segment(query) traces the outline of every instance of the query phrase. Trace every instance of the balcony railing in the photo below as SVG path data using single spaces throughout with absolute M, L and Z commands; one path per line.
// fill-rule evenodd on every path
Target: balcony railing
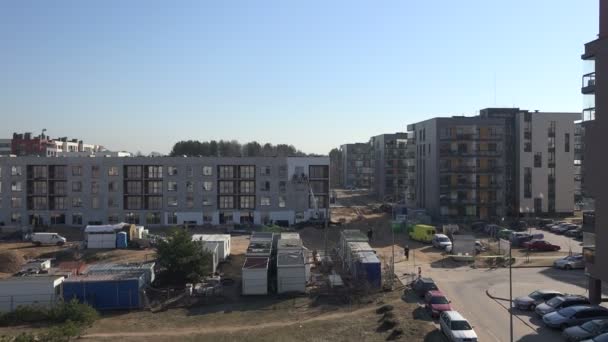
M 583 110 L 582 115 L 582 121 L 590 121 L 595 120 L 595 109 L 594 107 L 592 108 L 588 108 Z
M 591 94 L 595 93 L 595 72 L 594 72 L 583 75 L 582 80 L 582 85 L 581 90 L 582 94 Z
M 466 141 L 477 140 L 500 140 L 504 137 L 503 136 L 502 134 L 492 134 L 482 135 L 474 133 L 462 133 L 464 134 L 448 135 L 444 135 L 440 136 L 440 140 L 462 140 Z
M 440 183 L 440 187 L 446 188 L 457 189 L 493 189 L 502 187 L 502 184 L 497 182 L 492 182 L 483 184 L 474 182 L 459 182 L 454 184 L 450 183 Z
M 445 168 L 440 168 L 440 172 L 443 173 L 496 173 L 500 172 L 505 168 L 497 167 L 488 167 L 484 168 L 473 166 L 461 166 L 457 167 Z
M 452 150 L 442 149 L 440 151 L 440 155 L 443 156 L 453 156 L 466 157 L 489 156 L 500 156 L 502 152 L 497 150 L 493 151 L 488 150 L 466 151 L 457 151 Z

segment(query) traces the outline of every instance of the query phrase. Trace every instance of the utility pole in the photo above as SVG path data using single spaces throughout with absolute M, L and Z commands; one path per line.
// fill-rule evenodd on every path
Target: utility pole
M 512 252 L 511 243 L 509 246 L 509 305 L 510 311 L 509 309 L 510 321 L 510 341 L 512 342 L 514 341 L 513 337 L 513 305 L 512 284 Z

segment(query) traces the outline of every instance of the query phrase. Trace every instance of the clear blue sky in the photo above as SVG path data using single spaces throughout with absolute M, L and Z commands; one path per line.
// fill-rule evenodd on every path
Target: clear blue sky
M 168 152 L 175 141 L 183 139 L 227 139 L 292 144 L 306 152 L 326 153 L 333 147 L 348 142 L 367 141 L 371 135 L 405 130 L 407 124 L 437 116 L 477 113 L 478 109 L 495 105 L 549 111 L 581 111 L 582 103 L 580 92 L 583 44 L 595 38 L 598 28 L 598 0 L 553 0 L 315 1 L 47 1 L 9 0 L 0 2 L 0 137 L 9 137 L 13 131 L 38 131 L 47 127 L 49 135 L 77 137 L 115 149 Z

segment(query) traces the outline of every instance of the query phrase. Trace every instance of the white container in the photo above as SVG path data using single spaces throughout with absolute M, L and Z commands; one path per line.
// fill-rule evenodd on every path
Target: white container
M 303 249 L 303 245 L 301 240 L 299 239 L 290 239 L 280 238 L 278 242 L 278 248 L 277 246 L 278 251 L 289 250 L 301 250 Z
M 250 242 L 245 255 L 248 257 L 270 257 L 272 253 L 272 241 L 259 240 L 255 240 Z
M 218 242 L 219 246 L 218 251 L 219 261 L 225 261 L 228 256 L 230 255 L 231 251 L 231 236 L 228 234 L 196 234 L 192 236 L 193 241 L 214 242 Z
M 13 311 L 18 305 L 31 305 L 33 304 L 45 306 L 50 306 L 56 303 L 62 295 L 61 286 L 65 278 L 62 276 L 26 276 L 22 277 L 16 277 L 0 280 L 0 312 L 8 312 Z
M 277 255 L 277 293 L 283 293 L 294 292 L 303 293 L 305 292 L 306 282 L 306 268 L 304 256 L 302 250 L 289 250 L 285 251 L 279 251 Z
M 268 292 L 268 277 L 269 257 L 249 257 L 246 258 L 242 268 L 242 295 L 266 295 Z
M 371 246 L 366 242 L 348 242 L 346 248 L 344 260 L 345 264 L 350 269 L 352 268 L 357 259 L 357 254 L 364 252 L 374 252 Z
M 291 232 L 293 233 L 280 233 L 280 239 L 301 239 L 299 233 Z
M 250 241 L 273 241 L 274 235 L 274 233 L 270 232 L 253 232 L 250 238 Z
M 212 272 L 210 273 L 215 273 L 217 269 L 217 267 L 219 263 L 219 252 L 221 243 L 217 242 L 216 242 L 207 241 L 203 242 L 203 249 L 210 252 L 212 255 Z
M 92 249 L 111 249 L 116 248 L 116 233 L 98 233 L 94 234 L 90 233 L 87 236 L 87 248 Z

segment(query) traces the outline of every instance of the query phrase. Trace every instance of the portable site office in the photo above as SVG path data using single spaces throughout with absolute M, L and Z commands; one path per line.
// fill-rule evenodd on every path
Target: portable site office
M 375 252 L 373 248 L 366 242 L 348 242 L 346 246 L 345 252 L 343 257 L 344 263 L 349 269 L 353 267 L 353 264 L 356 260 L 355 254 L 362 252 Z
M 211 253 L 212 255 L 212 264 L 211 273 L 215 273 L 217 269 L 217 267 L 219 263 L 219 249 L 223 246 L 219 242 L 215 242 L 207 241 L 203 243 L 203 249 Z
M 0 280 L 0 312 L 9 312 L 21 305 L 31 305 L 33 304 L 45 306 L 52 306 L 60 299 L 62 284 L 65 279 L 63 276 L 42 276 L 36 275 L 32 276 L 13 277 Z
M 145 272 L 125 272 L 123 273 L 107 273 L 93 274 L 71 277 L 64 281 L 63 286 L 64 300 L 70 300 L 74 298 L 81 302 L 89 304 L 99 310 L 134 309 L 143 307 L 143 289 L 146 285 Z
M 351 271 L 354 278 L 361 281 L 365 281 L 374 287 L 381 287 L 381 278 L 382 268 L 380 260 L 374 252 L 367 251 L 365 252 L 356 252 L 353 256 L 353 262 L 351 266 Z
M 280 293 L 297 292 L 301 293 L 305 292 L 306 283 L 307 279 L 306 264 L 304 255 L 304 251 L 300 249 L 301 250 L 279 250 L 277 256 L 277 292 Z
M 340 235 L 340 239 L 338 245 L 340 254 L 342 258 L 346 257 L 348 247 L 348 243 L 353 242 L 369 242 L 368 237 L 360 231 L 356 229 L 349 229 L 341 231 Z
M 300 234 L 295 232 L 290 232 L 286 233 L 280 233 L 280 239 L 285 239 L 287 240 L 292 239 L 296 239 L 300 240 Z
M 255 241 L 251 241 L 247 249 L 246 254 L 247 257 L 270 257 L 272 253 L 272 241 L 259 240 Z
M 202 241 L 203 243 L 208 242 L 215 242 L 219 243 L 218 254 L 219 261 L 225 261 L 227 257 L 231 254 L 231 236 L 228 234 L 194 234 L 191 238 L 195 241 Z
M 277 249 L 278 251 L 287 250 L 301 250 L 304 248 L 302 242 L 302 240 L 298 239 L 286 239 L 282 237 L 282 238 L 278 240 L 278 245 Z
M 154 269 L 155 265 L 155 262 L 150 262 L 148 263 L 141 263 L 119 264 L 110 263 L 94 264 L 89 265 L 82 273 L 85 274 L 112 274 L 130 272 L 138 273 L 139 272 L 144 272 L 144 279 L 146 283 L 152 283 L 155 279 L 155 273 Z
M 268 292 L 268 285 L 269 257 L 247 257 L 242 268 L 242 295 L 266 295 Z

